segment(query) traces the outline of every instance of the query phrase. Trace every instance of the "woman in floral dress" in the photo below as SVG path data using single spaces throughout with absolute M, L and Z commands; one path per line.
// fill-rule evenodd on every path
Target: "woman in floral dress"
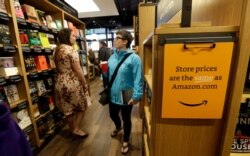
M 87 86 L 86 82 L 79 60 L 79 56 L 77 52 L 73 47 L 76 41 L 75 34 L 69 29 L 61 29 L 58 33 L 59 44 L 56 49 L 54 54 L 54 58 L 57 70 L 57 74 L 55 86 L 56 102 L 58 108 L 66 117 L 67 122 L 73 134 L 78 136 L 85 137 L 89 135 L 80 128 L 81 122 L 83 118 L 85 110 L 87 109 L 87 100 L 85 94 L 87 94 Z

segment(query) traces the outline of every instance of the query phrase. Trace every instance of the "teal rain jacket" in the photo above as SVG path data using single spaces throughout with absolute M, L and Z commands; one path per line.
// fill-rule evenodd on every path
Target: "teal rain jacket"
M 120 67 L 117 74 L 112 86 L 110 96 L 111 102 L 115 104 L 123 105 L 122 102 L 122 90 L 127 90 L 133 88 L 133 94 L 132 99 L 136 100 L 140 100 L 143 94 L 143 81 L 142 66 L 140 58 L 135 52 L 129 49 L 126 51 L 121 51 L 117 52 L 116 49 L 114 52 L 110 57 L 108 61 L 109 80 L 110 82 L 111 77 L 114 72 L 115 69 L 118 64 L 122 59 L 126 53 L 132 53 L 123 63 Z

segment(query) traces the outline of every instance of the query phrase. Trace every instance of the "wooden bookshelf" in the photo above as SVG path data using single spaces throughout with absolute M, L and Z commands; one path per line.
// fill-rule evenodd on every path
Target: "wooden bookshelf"
M 19 38 L 19 29 L 32 29 L 36 30 L 56 36 L 59 30 L 44 29 L 41 25 L 36 26 L 32 26 L 32 23 L 28 22 L 25 19 L 23 24 L 17 21 L 13 0 L 5 0 L 6 8 L 8 13 L 6 18 L 0 18 L 1 24 L 3 20 L 4 25 L 5 23 L 9 27 L 12 40 L 12 46 L 16 48 L 16 52 L 10 53 L 6 56 L 14 56 L 15 65 L 17 66 L 21 80 L 16 83 L 19 94 L 20 100 L 14 102 L 10 104 L 10 109 L 16 109 L 20 103 L 28 102 L 28 106 L 27 110 L 28 110 L 32 125 L 32 130 L 30 136 L 30 140 L 35 148 L 39 148 L 47 140 L 43 138 L 39 138 L 39 136 L 37 124 L 37 120 L 41 120 L 42 118 L 46 118 L 47 115 L 54 112 L 56 110 L 48 110 L 48 112 L 41 114 L 35 118 L 34 115 L 34 108 L 32 100 L 32 96 L 30 93 L 29 81 L 33 81 L 37 81 L 36 80 L 54 76 L 54 73 L 49 73 L 54 71 L 53 67 L 45 70 L 39 70 L 27 71 L 25 64 L 25 57 L 30 56 L 35 56 L 42 55 L 46 57 L 49 55 L 52 55 L 53 50 L 51 50 L 51 53 L 46 52 L 44 48 L 41 48 L 42 53 L 35 53 L 34 49 L 30 48 L 30 52 L 22 52 L 22 46 L 21 42 Z M 63 20 L 68 20 L 74 24 L 77 29 L 81 29 L 83 32 L 82 40 L 84 45 L 82 50 L 86 51 L 85 34 L 85 23 L 84 23 L 75 17 L 71 15 L 47 0 L 41 0 L 37 1 L 31 0 L 19 0 L 20 4 L 27 4 L 33 6 L 34 8 L 45 12 L 45 14 L 50 14 L 54 21 L 55 19 L 60 20 L 63 24 Z M 30 78 L 30 74 L 33 72 L 39 75 L 38 79 L 36 78 Z M 52 90 L 46 88 L 48 92 L 45 96 L 54 96 Z M 2 51 L 4 45 L 0 43 L 0 50 Z M 53 131 L 48 131 L 48 135 L 53 135 Z M 8 84 L 9 82 L 9 77 L 4 78 Z M 41 75 L 47 71 L 50 75 Z M 5 57 L 6 53 L 2 56 L 1 52 L 0 57 Z M 86 77 L 88 82 L 88 71 Z

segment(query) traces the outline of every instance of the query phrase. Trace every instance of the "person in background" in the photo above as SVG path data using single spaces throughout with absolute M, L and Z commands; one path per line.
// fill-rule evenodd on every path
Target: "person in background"
M 98 58 L 100 65 L 101 68 L 101 63 L 105 61 L 109 61 L 108 60 L 111 54 L 111 52 L 110 48 L 108 48 L 106 43 L 104 41 L 100 41 L 99 44 Z M 107 74 L 103 72 L 101 72 L 103 81 L 103 84 L 104 88 L 105 88 L 108 82 Z
M 91 63 L 95 65 L 96 65 L 97 62 L 96 61 L 95 53 L 93 52 L 92 48 L 89 48 L 88 53 L 88 58 L 90 62 Z
M 61 29 L 58 33 L 59 44 L 57 46 L 54 55 L 55 65 L 56 63 L 57 75 L 55 85 L 55 94 L 56 104 L 58 108 L 65 116 L 70 129 L 74 135 L 82 137 L 87 137 L 88 133 L 84 132 L 80 127 L 82 120 L 84 116 L 84 113 L 87 108 L 87 100 L 86 96 L 88 88 L 82 69 L 80 65 L 78 52 L 73 48 L 76 40 L 74 33 L 70 29 L 66 28 L 65 29 Z
M 11 117 L 9 108 L 2 104 L 0 104 L 0 150 L 1 156 L 31 156 L 33 155 L 32 152 L 30 144 L 29 144 L 25 135 L 21 129 L 18 125 Z
M 108 67 L 109 71 L 108 75 L 110 80 L 113 73 L 115 69 L 118 64 L 127 53 L 132 53 L 122 64 L 119 69 L 110 91 L 110 99 L 109 110 L 110 116 L 115 125 L 115 129 L 111 132 L 111 137 L 115 137 L 122 128 L 124 132 L 121 154 L 126 154 L 129 150 L 129 139 L 131 131 L 132 124 L 131 123 L 131 113 L 133 106 L 139 102 L 143 94 L 143 81 L 142 66 L 140 58 L 135 52 L 129 49 L 130 45 L 133 40 L 133 38 L 130 32 L 125 30 L 121 30 L 116 32 L 116 37 L 114 41 L 114 45 L 115 49 L 113 54 L 111 56 L 108 61 Z M 130 99 L 128 103 L 124 103 L 122 93 L 127 90 L 132 90 L 133 92 Z M 119 112 L 121 112 L 123 123 L 123 127 L 121 121 L 119 116 Z

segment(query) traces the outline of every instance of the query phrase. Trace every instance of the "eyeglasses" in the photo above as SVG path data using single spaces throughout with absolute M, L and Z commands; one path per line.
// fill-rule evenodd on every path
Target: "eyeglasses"
M 126 40 L 123 38 L 118 36 L 114 39 L 119 40 L 117 39 Z

